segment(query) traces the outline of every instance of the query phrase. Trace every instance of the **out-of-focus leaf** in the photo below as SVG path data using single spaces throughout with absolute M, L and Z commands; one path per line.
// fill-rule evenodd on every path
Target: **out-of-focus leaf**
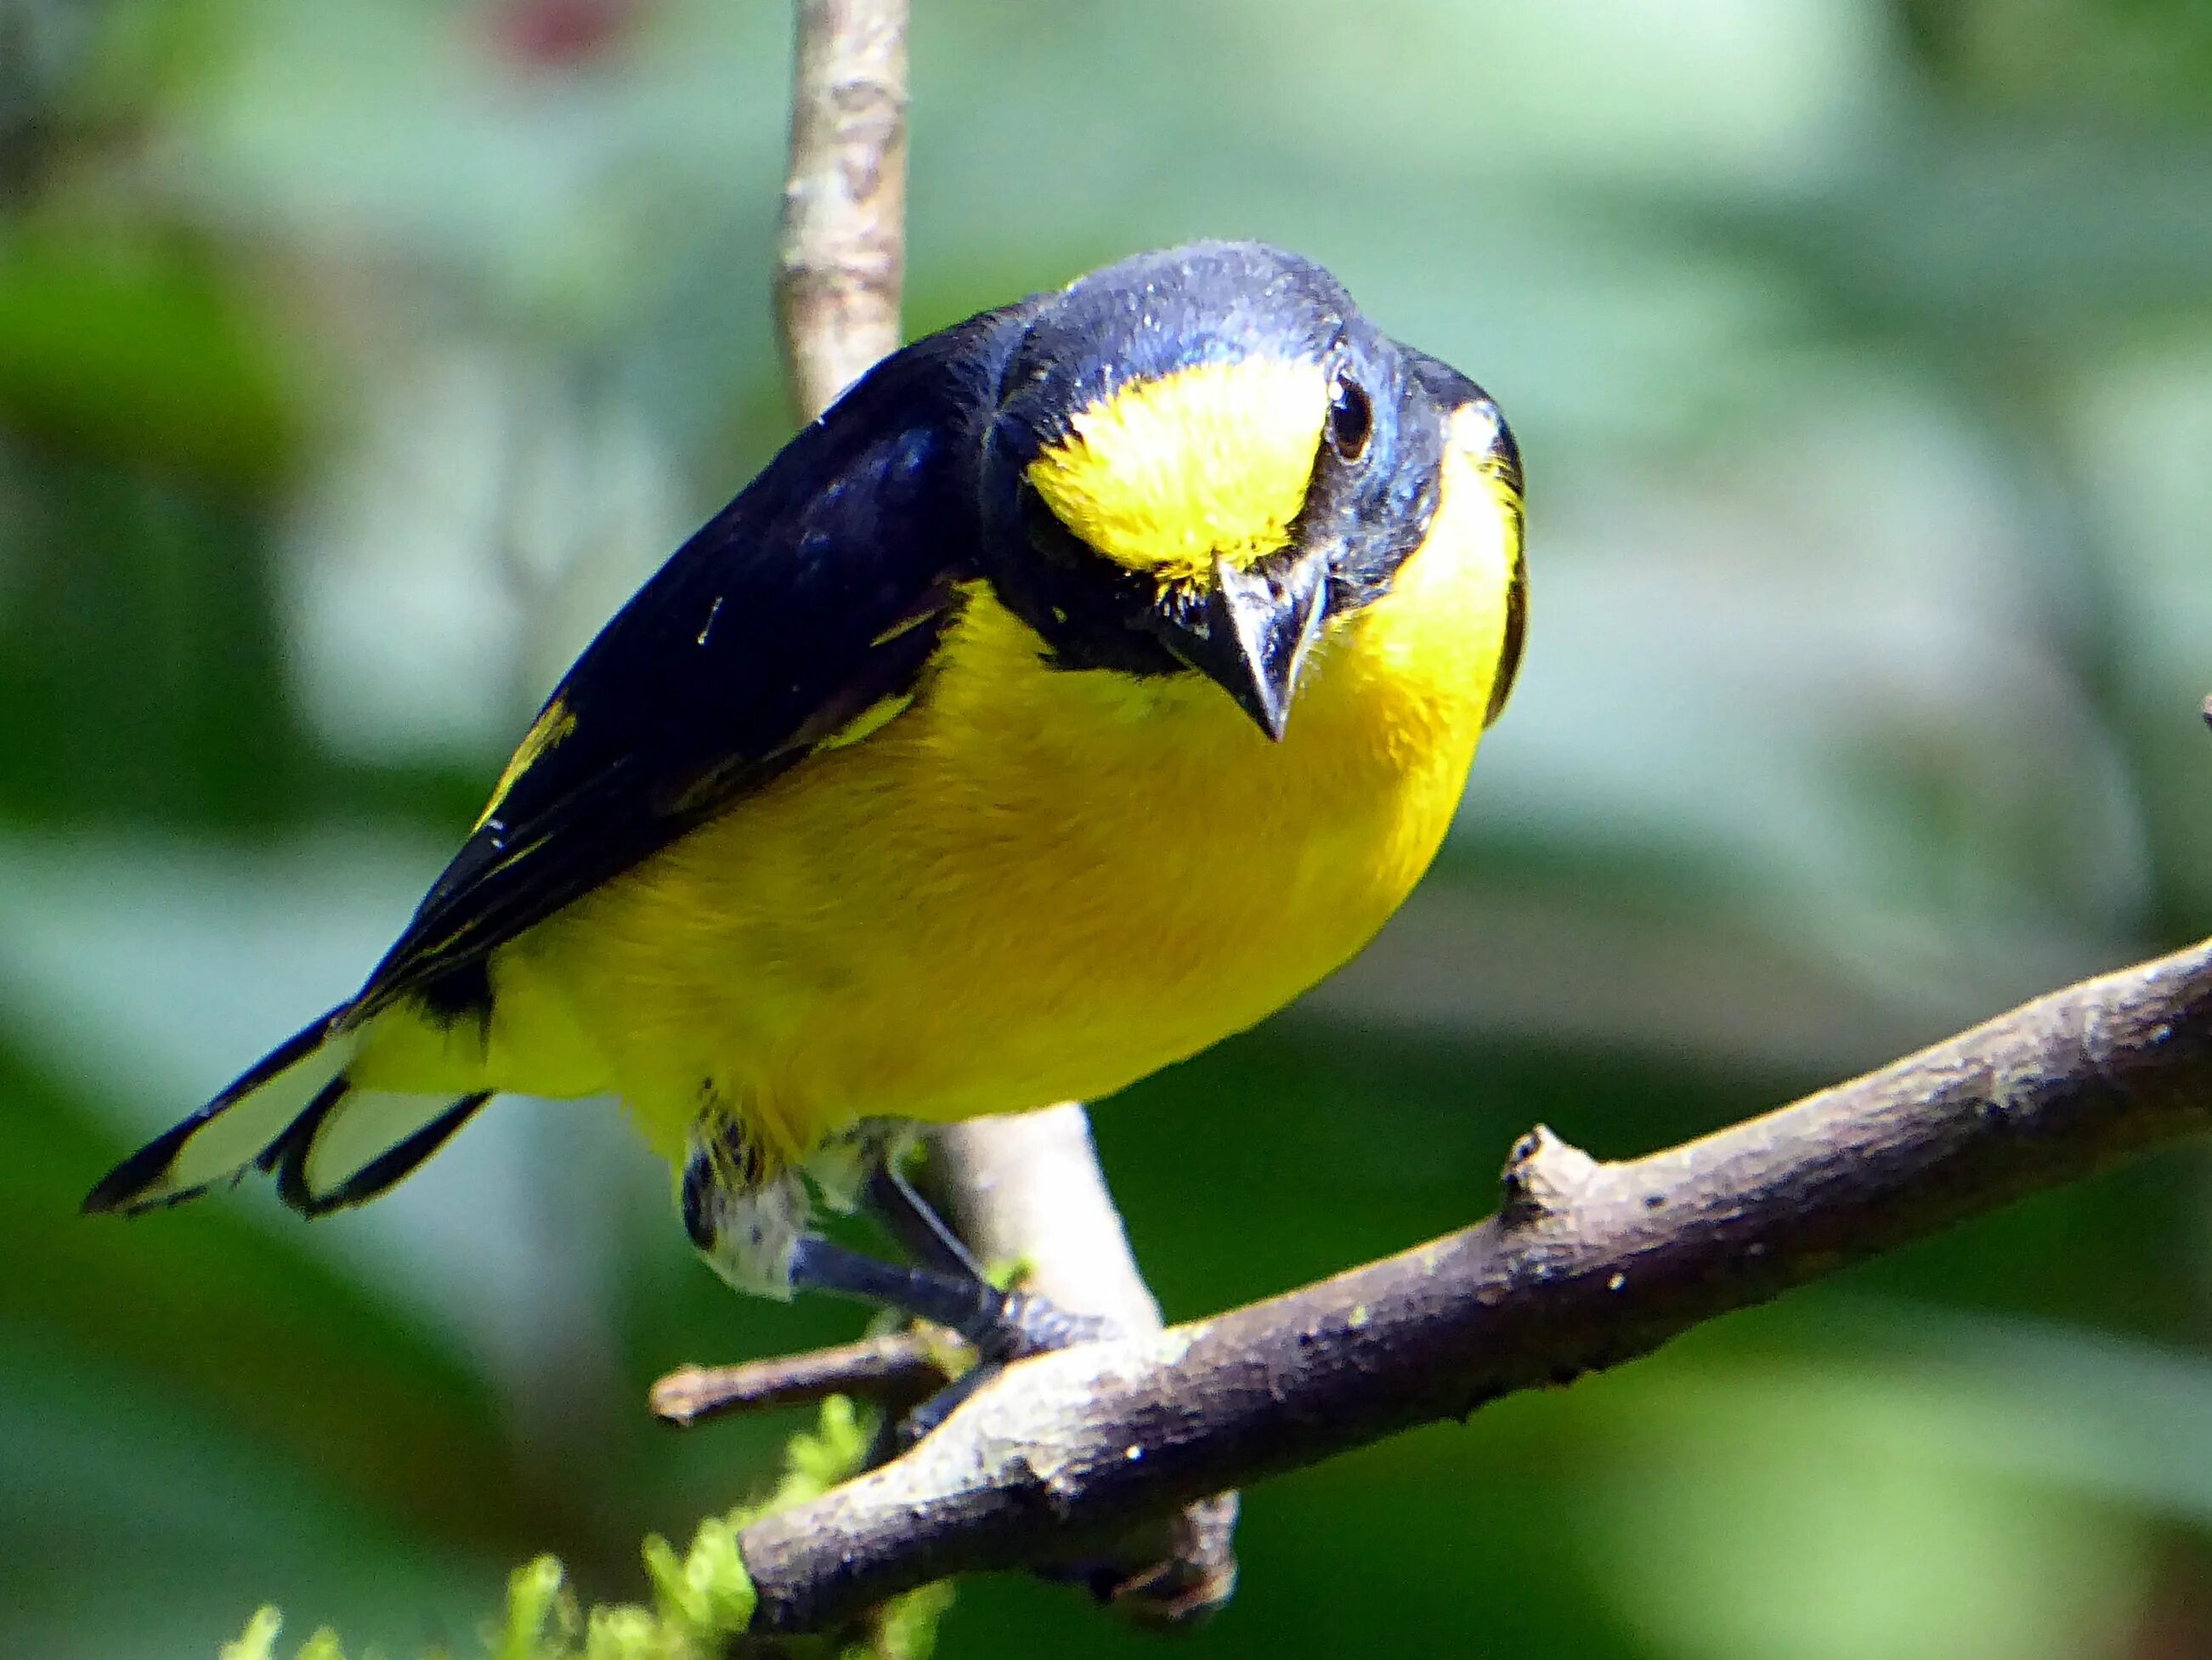
M 2212 1354 L 2137 1341 L 2084 1326 L 1922 1309 L 1884 1307 L 1866 1310 L 1865 1330 L 1905 1357 L 1966 1386 L 1981 1387 L 2005 1402 L 2004 1410 L 1985 1414 L 1976 1433 L 1958 1438 L 1954 1451 L 1996 1470 L 2073 1489 L 2095 1499 L 2173 1517 L 2202 1527 L 2212 1525 Z
M 55 459 L 0 518 L 0 704 L 7 708 L 6 741 L 0 743 L 0 816 L 15 822 L 260 824 L 298 810 L 294 796 L 307 769 L 280 674 L 262 529 L 240 508 L 120 464 Z
M 1676 1377 L 1638 1391 L 1635 1411 L 1613 1421 L 1606 1466 L 1587 1472 L 1591 1503 L 1576 1534 L 1597 1590 L 1659 1655 L 1699 1660 L 1856 1660 L 1877 1654 L 1901 1660 L 2064 1660 L 2106 1651 L 2121 1637 L 2148 1582 L 2149 1536 L 2047 1487 L 1990 1470 L 1969 1449 L 1990 1436 L 2031 1433 L 1999 1394 L 1832 1365 Z
M 112 459 L 150 464 L 234 489 L 260 491 L 285 476 L 296 453 L 301 415 L 289 389 L 284 355 L 262 311 L 250 305 L 211 247 L 188 234 L 83 230 L 46 224 L 0 231 L 0 430 Z
M 637 34 L 619 68 L 557 79 L 531 75 L 503 46 L 493 9 L 339 0 L 303 8 L 276 0 L 241 0 L 233 51 L 200 83 L 179 91 L 171 111 L 179 146 L 165 156 L 165 182 L 185 211 L 215 222 L 257 224 L 313 246 L 342 248 L 362 234 L 456 275 L 481 298 L 563 334 L 613 330 L 662 293 L 689 239 L 747 215 L 766 228 L 785 135 L 789 24 L 773 7 L 670 6 Z M 765 297 L 766 270 L 746 271 L 742 284 Z
M 1910 40 L 1929 70 L 1965 102 L 2002 111 L 2016 119 L 2054 111 L 2130 122 L 2186 120 L 2212 112 L 2212 16 L 2193 0 L 1905 0 L 1895 9 Z
M 75 1215 L 84 1190 L 127 1146 L 94 1128 L 65 1091 L 4 1047 L 0 1061 L 0 1253 L 13 1267 L 0 1280 L 0 1322 L 66 1341 L 94 1364 L 202 1404 L 201 1409 L 252 1427 L 252 1434 L 395 1517 L 458 1539 L 497 1543 L 502 1554 L 548 1523 L 547 1499 L 501 1450 L 493 1405 L 482 1383 L 343 1276 L 259 1232 L 216 1203 L 131 1223 Z
M 430 1527 L 423 1516 L 384 1504 L 268 1432 L 266 1421 L 115 1354 L 88 1355 L 50 1335 L 14 1324 L 0 1363 L 0 1589 L 9 1652 L 48 1660 L 206 1660 L 264 1596 L 284 1595 L 305 1620 L 342 1620 L 388 1652 L 415 1653 L 433 1635 L 464 1647 L 505 1545 L 486 1535 L 426 1550 Z M 486 1475 L 474 1458 L 454 1474 Z M 217 1336 L 235 1335 L 218 1315 Z M 352 1432 L 373 1436 L 373 1421 Z
M 1737 248 L 1782 263 L 1832 305 L 1838 322 L 1855 331 L 1903 337 L 1915 352 L 1968 345 L 1984 354 L 1994 341 L 2077 345 L 2083 330 L 2113 331 L 2142 312 L 2194 312 L 2205 303 L 2212 261 L 2212 218 L 2202 208 L 2212 183 L 2212 143 L 2189 129 L 2155 135 L 2116 134 L 2106 125 L 2037 125 L 1960 123 L 1919 134 L 1915 143 L 1875 150 L 1822 193 L 1784 204 L 1707 202 L 1708 222 Z

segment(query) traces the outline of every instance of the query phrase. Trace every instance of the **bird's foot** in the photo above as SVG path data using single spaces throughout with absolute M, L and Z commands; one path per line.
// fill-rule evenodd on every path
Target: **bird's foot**
M 986 1363 L 1001 1365 L 1038 1353 L 1103 1340 L 1118 1335 L 1118 1327 L 1108 1317 L 1065 1310 L 1041 1296 L 1020 1291 L 1002 1292 L 1002 1304 L 994 1328 L 975 1344 Z
M 979 1356 L 976 1366 L 908 1414 L 890 1431 L 886 1452 L 902 1451 L 921 1439 L 1007 1365 L 1036 1354 L 1110 1337 L 1118 1330 L 1109 1318 L 1066 1310 L 1031 1292 L 1003 1290 L 966 1269 L 891 1264 L 810 1234 L 798 1239 L 789 1256 L 790 1286 L 866 1301 L 950 1329 L 970 1345 Z
M 1002 1362 L 1109 1335 L 1110 1323 L 1099 1317 L 1068 1312 L 1030 1292 L 1001 1290 L 986 1279 L 963 1272 L 889 1263 L 810 1234 L 798 1239 L 788 1257 L 789 1285 L 793 1291 L 815 1291 L 864 1301 L 945 1327 L 969 1342 L 986 1361 Z
M 1017 1291 L 1001 1293 L 999 1317 L 990 1330 L 969 1336 L 980 1356 L 975 1366 L 908 1412 L 890 1429 L 891 1452 L 904 1452 L 940 1426 L 954 1411 L 1014 1362 L 1048 1352 L 1106 1340 L 1119 1335 L 1118 1324 L 1107 1317 L 1069 1311 L 1036 1294 Z

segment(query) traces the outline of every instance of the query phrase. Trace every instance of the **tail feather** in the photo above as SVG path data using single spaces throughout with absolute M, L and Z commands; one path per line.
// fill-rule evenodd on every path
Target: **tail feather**
M 268 1146 L 279 1139 L 352 1058 L 352 1033 L 341 1029 L 343 1008 L 316 1020 L 285 1042 L 197 1111 L 119 1164 L 98 1183 L 82 1203 L 84 1211 L 134 1213 L 184 1201 L 226 1180 L 234 1180 L 256 1161 Z
M 302 1030 L 186 1119 L 124 1160 L 96 1185 L 82 1204 L 87 1213 L 137 1213 L 180 1203 L 255 1168 L 276 1175 L 279 1194 L 289 1204 L 311 1216 L 365 1201 L 396 1184 L 435 1152 L 489 1096 L 411 1093 L 353 1087 L 344 1074 L 357 1044 L 340 1008 Z
M 333 1080 L 261 1158 L 263 1169 L 275 1169 L 280 1196 L 292 1207 L 311 1217 L 367 1201 L 398 1183 L 439 1149 L 490 1098 L 488 1091 L 452 1096 L 355 1089 L 343 1078 Z

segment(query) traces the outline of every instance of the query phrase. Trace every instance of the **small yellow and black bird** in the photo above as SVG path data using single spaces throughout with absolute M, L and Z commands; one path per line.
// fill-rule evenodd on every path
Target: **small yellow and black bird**
M 696 1245 L 734 1286 L 779 1298 L 807 1287 L 863 1296 L 943 1320 L 1000 1349 L 1074 1334 L 976 1282 L 949 1239 L 914 1269 L 875 1262 L 809 1231 L 809 1184 L 838 1200 L 896 1126 L 1103 1097 L 1268 1015 L 1357 953 L 1406 897 L 1444 837 L 1480 734 L 1506 700 L 1523 640 L 1521 482 L 1516 449 L 1496 404 L 1464 375 L 1381 334 L 1317 265 L 1255 243 L 1209 243 L 1140 255 L 919 341 L 872 369 L 668 561 L 583 652 L 526 735 L 471 836 L 362 989 L 100 1182 L 86 1208 L 133 1212 L 181 1201 L 257 1167 L 309 1216 L 370 1199 L 414 1171 L 495 1093 L 617 1098 L 677 1171 L 683 1215 Z

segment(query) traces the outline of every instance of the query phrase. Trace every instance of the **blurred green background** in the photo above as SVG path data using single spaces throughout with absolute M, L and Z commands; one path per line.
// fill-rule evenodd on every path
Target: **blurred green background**
M 2212 929 L 2212 751 L 2194 710 L 2212 684 L 2212 13 L 2185 0 L 1152 0 L 1109 7 L 925 0 L 915 29 L 910 324 L 919 331 L 1140 247 L 1201 234 L 1262 235 L 1329 263 L 1384 325 L 1474 373 L 1509 411 L 1529 461 L 1534 605 L 1528 666 L 1437 873 L 1370 955 L 1298 1008 L 1101 1110 L 1097 1133 L 1140 1255 L 1171 1315 L 1199 1314 L 1401 1245 L 1486 1212 L 1508 1141 L 1537 1118 L 1603 1154 L 1639 1152 L 1782 1100 L 2066 981 Z M 599 619 L 787 433 L 766 300 L 790 52 L 785 6 L 705 0 L 0 0 L 0 1655 L 208 1657 L 262 1599 L 394 1657 L 472 1636 L 511 1564 L 553 1549 L 596 1596 L 638 1595 L 637 1543 L 751 1493 L 793 1421 L 665 1432 L 641 1407 L 662 1369 L 848 1335 L 847 1310 L 741 1304 L 684 1248 L 659 1171 L 607 1111 L 506 1104 L 386 1204 L 307 1227 L 259 1189 L 131 1225 L 78 1220 L 76 1200 L 110 1161 L 356 983 L 465 826 L 527 713 Z M 2050 1196 L 1686 1341 L 1650 1362 L 1379 1447 L 1248 1496 L 1241 1601 L 1184 1649 L 1208 1657 L 1406 1649 L 1620 1660 L 2173 1660 L 2212 1651 L 2212 1207 L 2202 1154 L 2179 1153 Z M 943 1631 L 947 1654 L 1133 1655 L 1154 1647 L 1065 1592 L 1012 1579 L 969 1586 Z

